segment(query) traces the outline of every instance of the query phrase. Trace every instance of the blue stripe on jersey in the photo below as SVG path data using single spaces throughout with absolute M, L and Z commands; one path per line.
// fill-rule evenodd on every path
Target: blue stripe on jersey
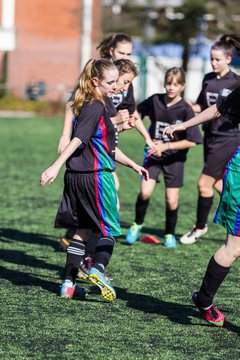
M 103 185 L 102 172 L 96 172 L 95 175 L 95 191 L 97 206 L 99 214 L 101 226 L 103 231 L 104 236 L 105 235 L 111 235 L 107 220 L 106 214 L 105 211 L 103 193 Z
M 149 148 L 147 145 L 146 145 L 144 149 L 144 154 L 143 167 L 147 169 L 148 169 L 148 166 L 149 160 L 151 156 L 148 152 Z
M 229 161 L 226 166 L 227 167 L 229 167 L 233 162 L 237 156 L 240 151 L 240 145 L 239 145 L 235 153 Z
M 107 137 L 106 139 L 107 133 L 106 128 L 104 123 L 104 119 L 103 116 L 100 120 L 95 137 L 90 139 L 92 144 L 93 144 L 94 148 L 94 154 L 96 158 L 97 156 L 97 161 L 98 163 L 97 168 L 98 169 L 94 168 L 94 171 L 100 170 L 104 168 L 108 168 L 114 170 L 114 168 L 115 164 L 113 159 L 111 158 L 109 148 L 107 142 Z
M 236 236 L 240 236 L 240 204 L 238 207 L 238 211 L 236 217 L 236 219 L 234 227 L 234 233 Z
M 230 171 L 226 168 L 223 175 L 223 183 L 222 194 L 224 193 L 226 186 L 226 180 L 229 172 Z M 214 218 L 214 222 L 217 222 L 219 214 L 219 207 L 218 207 Z

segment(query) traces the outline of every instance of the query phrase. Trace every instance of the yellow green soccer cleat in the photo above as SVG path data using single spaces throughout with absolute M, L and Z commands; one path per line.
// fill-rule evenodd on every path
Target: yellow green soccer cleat
M 101 296 L 102 296 L 104 300 L 111 302 L 115 300 L 116 298 L 116 294 L 115 290 L 108 280 L 106 278 L 103 273 L 102 273 L 95 268 L 91 268 L 89 275 L 89 279 L 94 285 L 98 286 L 101 291 Z
M 134 222 L 129 229 L 126 235 L 126 244 L 132 245 L 133 244 L 138 240 L 141 230 L 144 224 L 140 224 L 140 225 Z
M 175 248 L 176 246 L 176 238 L 174 234 L 165 234 L 164 237 L 164 246 L 167 248 Z

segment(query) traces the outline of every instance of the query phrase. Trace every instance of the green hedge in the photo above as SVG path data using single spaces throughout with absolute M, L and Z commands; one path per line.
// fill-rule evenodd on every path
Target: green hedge
M 18 111 L 35 112 L 36 114 L 43 115 L 48 115 L 63 114 L 65 108 L 65 104 L 59 101 L 54 102 L 52 101 L 41 100 L 33 101 L 28 100 L 28 101 L 10 96 L 5 96 L 0 98 L 0 111 Z

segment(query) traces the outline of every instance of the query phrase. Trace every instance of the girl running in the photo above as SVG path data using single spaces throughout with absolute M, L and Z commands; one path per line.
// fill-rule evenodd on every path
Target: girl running
M 127 109 L 118 111 L 116 116 L 116 111 L 122 104 L 126 107 L 129 102 L 127 95 L 129 87 L 133 80 L 138 74 L 136 66 L 130 60 L 120 59 L 114 62 L 118 69 L 119 73 L 119 77 L 117 81 L 117 86 L 111 99 L 119 99 L 119 94 L 121 94 L 121 98 L 122 102 L 118 103 L 111 101 L 108 102 L 108 110 L 111 120 L 115 126 L 116 138 L 116 145 L 118 141 L 118 132 L 128 129 L 132 128 L 134 123 L 132 119 L 129 119 L 129 114 Z M 74 229 L 69 229 L 66 233 L 60 240 L 60 246 L 65 250 L 69 244 L 69 242 L 75 231 Z M 71 129 L 71 133 L 72 135 L 73 124 L 75 120 L 75 115 L 70 116 L 67 112 L 67 116 L 65 118 L 65 131 L 69 134 Z M 119 187 L 118 180 L 116 175 L 115 180 L 116 186 L 118 183 L 117 190 Z M 73 99 L 75 93 L 75 89 L 73 92 L 72 99 Z M 118 210 L 120 207 L 118 199 Z M 72 110 L 69 110 L 71 113 L 72 115 Z M 86 276 L 82 274 L 85 279 Z M 69 121 L 71 118 L 71 122 Z M 115 171 L 113 174 L 115 175 Z M 124 115 L 127 114 L 127 116 Z
M 227 163 L 237 149 L 239 142 L 239 134 L 238 125 L 231 122 L 226 116 L 220 116 L 213 122 L 208 123 L 203 125 L 204 135 L 204 166 L 198 182 L 198 188 L 199 192 L 196 218 L 196 222 L 192 229 L 180 238 L 181 244 L 194 244 L 198 238 L 202 236 L 208 231 L 207 222 L 208 216 L 213 202 L 214 188 L 220 195 L 222 190 L 222 174 Z M 220 90 L 222 91 L 222 95 L 226 96 L 236 87 L 239 76 L 230 70 L 229 66 L 232 59 L 234 49 L 232 45 L 234 41 L 234 37 L 227 35 L 223 35 L 219 41 L 215 42 L 211 49 L 211 63 L 213 71 L 205 76 L 203 80 L 201 92 L 197 100 L 197 104 L 193 105 L 194 112 L 199 112 L 216 103 Z
M 46 170 L 41 175 L 40 182 L 42 186 L 53 182 L 65 161 L 67 167 L 64 179 L 65 183 L 63 197 L 55 221 L 55 227 L 75 228 L 75 233 L 67 249 L 67 257 L 63 282 L 59 296 L 68 298 L 84 295 L 84 290 L 76 286 L 76 281 L 79 265 L 83 259 L 85 252 L 85 245 L 92 232 L 100 234 L 96 247 L 93 266 L 90 271 L 89 278 L 91 282 L 100 288 L 102 297 L 108 301 L 112 301 L 117 297 L 114 289 L 104 275 L 105 269 L 110 260 L 115 242 L 115 237 L 121 235 L 117 205 L 117 197 L 115 183 L 112 173 L 115 160 L 126 166 L 130 167 L 138 173 L 148 178 L 148 171 L 138 165 L 121 152 L 115 145 L 115 130 L 106 109 L 107 97 L 111 97 L 116 88 L 116 84 L 119 74 L 116 66 L 110 61 L 106 59 L 90 60 L 86 65 L 78 81 L 72 107 L 76 120 L 71 141 L 56 161 Z
M 165 76 L 165 85 L 166 93 L 153 95 L 141 103 L 136 107 L 142 118 L 148 116 L 151 122 L 149 134 L 140 120 L 135 123 L 135 127 L 145 139 L 148 142 L 149 137 L 154 141 L 158 151 L 145 146 L 144 163 L 144 167 L 148 169 L 150 180 L 147 182 L 142 178 L 140 190 L 136 203 L 135 221 L 126 234 L 126 242 L 131 245 L 137 241 L 141 230 L 144 224 L 144 220 L 151 196 L 158 179 L 159 175 L 162 171 L 165 183 L 166 220 L 165 227 L 164 243 L 165 247 L 172 248 L 176 246 L 175 229 L 177 222 L 179 190 L 183 185 L 183 180 L 184 164 L 186 160 L 188 149 L 198 144 L 202 141 L 198 127 L 193 128 L 180 135 L 174 142 L 170 142 L 167 136 L 163 135 L 163 129 L 170 124 L 181 123 L 191 118 L 194 114 L 192 109 L 188 103 L 182 99 L 181 94 L 184 88 L 185 80 L 185 75 L 182 69 L 174 67 L 168 70 Z
M 127 73 L 129 78 L 124 80 L 127 90 L 123 88 L 119 87 L 112 96 L 112 98 L 114 105 L 118 111 L 116 116 L 111 116 L 112 122 L 118 125 L 118 131 L 122 131 L 124 129 L 133 127 L 134 118 L 133 115 L 130 119 L 129 114 L 133 114 L 136 108 L 133 92 L 133 87 L 131 83 L 133 79 L 137 74 L 136 66 L 132 73 L 129 67 Z M 104 38 L 97 48 L 99 51 L 101 58 L 105 58 L 114 61 L 122 59 L 129 60 L 133 49 L 133 41 L 129 35 L 122 33 L 116 33 Z M 63 130 L 58 147 L 58 154 L 60 155 L 70 141 L 72 133 L 72 127 L 74 116 L 71 105 L 75 91 L 74 89 L 66 106 Z M 60 246 L 64 249 L 66 249 L 73 234 L 72 230 L 70 228 L 60 240 Z M 120 184 L 116 172 L 113 173 L 117 189 L 118 191 Z M 118 208 L 120 208 L 119 198 L 118 200 Z M 121 75 L 125 74 L 124 69 Z M 122 82 L 120 78 L 118 82 Z
M 233 263 L 240 255 L 240 162 L 240 145 L 237 150 L 226 166 L 223 178 L 223 190 L 221 196 L 220 203 L 214 219 L 215 224 L 220 224 L 227 230 L 227 238 L 225 242 L 216 252 L 210 260 L 199 291 L 193 293 L 192 297 L 193 301 L 199 310 L 202 317 L 211 324 L 220 327 L 224 325 L 225 318 L 221 311 L 213 304 L 213 298 L 217 292 L 221 284 L 229 272 Z M 204 123 L 210 120 L 214 123 L 222 116 L 226 117 L 231 121 L 233 125 L 237 125 L 240 121 L 240 109 L 239 105 L 240 93 L 240 83 L 239 87 L 232 92 L 227 98 L 219 96 L 216 104 L 208 108 L 198 115 L 186 122 L 178 125 L 171 126 L 165 129 L 165 134 L 172 138 L 176 131 L 186 131 L 189 127 Z M 234 43 L 240 55 L 240 38 L 234 35 Z

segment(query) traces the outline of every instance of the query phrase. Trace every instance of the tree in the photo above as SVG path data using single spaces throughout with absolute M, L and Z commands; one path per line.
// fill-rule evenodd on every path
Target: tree
M 158 22 L 156 25 L 158 30 L 157 33 L 159 34 L 155 41 L 160 42 L 172 42 L 182 44 L 184 48 L 183 57 L 183 68 L 186 70 L 189 54 L 189 39 L 197 36 L 200 30 L 200 25 L 201 19 L 206 12 L 206 8 L 205 3 L 201 0 L 185 0 L 182 6 L 177 9 L 178 14 L 182 14 L 181 18 L 176 16 L 174 20 L 174 13 L 170 21 L 167 17 L 163 18 L 159 18 Z
M 142 41 L 155 44 L 158 43 L 172 42 L 182 44 L 184 48 L 183 61 L 183 67 L 186 69 L 189 53 L 189 39 L 194 38 L 200 33 L 210 39 L 215 39 L 224 33 L 238 33 L 240 18 L 240 4 L 239 0 L 214 0 L 210 1 L 200 0 L 183 0 L 181 5 L 177 7 L 157 6 L 155 1 L 148 1 L 146 6 L 139 6 L 139 1 L 129 0 L 126 2 L 122 2 L 122 12 L 115 15 L 111 13 L 111 7 L 105 7 L 103 14 L 103 30 L 105 34 L 111 32 L 127 32 L 129 35 L 141 38 Z M 150 37 L 147 31 L 149 28 L 153 30 Z

